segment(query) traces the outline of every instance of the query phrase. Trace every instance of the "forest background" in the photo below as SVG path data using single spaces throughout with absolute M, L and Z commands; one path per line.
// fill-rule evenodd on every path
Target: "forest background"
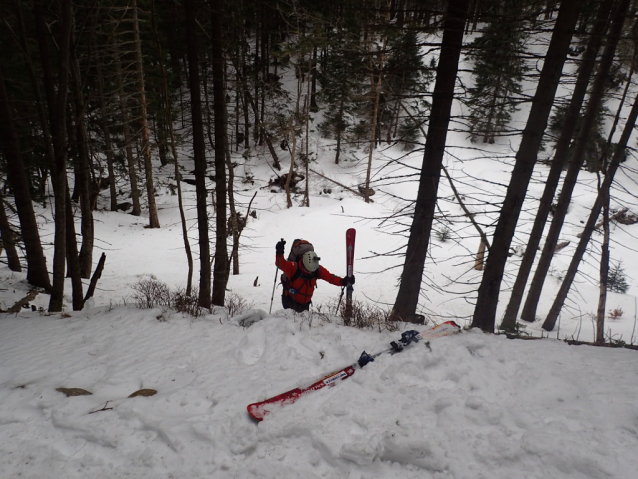
M 628 0 L 555 2 L 543 0 L 357 1 L 100 1 L 38 0 L 3 3 L 2 8 L 0 64 L 0 174 L 2 179 L 0 225 L 7 267 L 12 271 L 26 270 L 27 283 L 50 295 L 49 313 L 65 309 L 65 285 L 71 284 L 71 308 L 81 310 L 94 293 L 105 262 L 96 255 L 95 211 L 122 212 L 145 219 L 147 228 L 162 228 L 156 198 L 168 190 L 178 201 L 187 275 L 178 299 L 195 309 L 228 306 L 228 278 L 239 274 L 242 256 L 250 247 L 250 225 L 260 214 L 259 190 L 284 199 L 286 208 L 311 208 L 311 198 L 355 196 L 359 201 L 392 203 L 386 216 L 352 219 L 374 224 L 379 234 L 394 237 L 393 247 L 369 254 L 389 258 L 391 266 L 376 273 L 397 275 L 396 297 L 386 304 L 385 319 L 415 322 L 445 313 L 428 309 L 429 294 L 442 293 L 468 301 L 474 309 L 468 324 L 486 330 L 520 331 L 522 323 L 539 320 L 537 311 L 546 279 L 557 280 L 551 308 L 542 322 L 543 330 L 554 330 L 578 274 L 598 290 L 595 341 L 615 341 L 605 330 L 605 321 L 623 316 L 623 309 L 607 307 L 607 292 L 625 294 L 632 288 L 621 260 L 631 252 L 635 174 L 633 131 L 638 111 L 635 100 L 636 32 L 635 3 Z M 447 264 L 455 273 L 442 284 L 426 271 L 428 262 Z M 50 209 L 54 221 L 53 238 L 42 237 L 42 210 Z M 183 202 L 183 184 L 194 187 L 194 203 Z M 560 271 L 551 263 L 557 253 L 570 254 Z M 507 308 L 497 317 L 500 293 L 507 292 Z M 613 231 L 616 241 L 616 258 L 609 253 Z M 592 198 L 584 212 L 578 197 Z M 434 243 L 456 247 L 433 250 Z M 491 168 L 472 168 L 489 160 Z

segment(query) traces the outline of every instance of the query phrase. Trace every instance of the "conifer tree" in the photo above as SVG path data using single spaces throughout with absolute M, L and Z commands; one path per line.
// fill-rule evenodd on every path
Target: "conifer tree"
M 523 5 L 523 0 L 513 0 L 506 2 L 492 2 L 487 8 L 486 15 L 491 18 L 482 35 L 471 43 L 469 57 L 474 63 L 473 75 L 475 83 L 469 90 L 469 98 L 467 102 L 470 112 L 469 119 L 472 142 L 481 137 L 484 143 L 494 143 L 496 135 L 503 132 L 517 108 L 514 98 L 521 94 L 523 76 L 526 70 L 525 60 L 520 54 L 524 51 L 525 34 L 518 19 Z
M 424 66 L 416 32 L 412 30 L 406 30 L 388 41 L 388 53 L 385 68 L 383 91 L 384 107 L 382 111 L 380 122 L 388 144 L 395 139 L 410 147 L 420 133 L 420 128 L 425 119 L 425 114 L 430 104 L 423 99 L 422 93 L 428 90 L 428 85 L 432 78 L 432 69 L 428 69 Z M 404 114 L 404 109 L 408 111 L 408 115 Z
M 343 147 L 343 143 L 348 137 L 357 135 L 357 124 L 355 116 L 355 112 L 360 108 L 364 93 L 369 86 L 365 72 L 365 58 L 361 50 L 361 46 L 358 36 L 351 32 L 341 31 L 335 36 L 335 42 L 324 57 L 318 78 L 321 88 L 319 95 L 320 101 L 325 109 L 324 121 L 319 125 L 323 135 L 336 140 L 335 153 L 335 163 L 339 163 Z

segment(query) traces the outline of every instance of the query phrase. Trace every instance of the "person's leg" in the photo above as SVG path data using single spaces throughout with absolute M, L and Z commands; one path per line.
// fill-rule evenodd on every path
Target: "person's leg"
M 288 296 L 284 294 L 282 294 L 282 305 L 284 309 L 289 309 L 293 308 L 293 305 L 294 301 Z

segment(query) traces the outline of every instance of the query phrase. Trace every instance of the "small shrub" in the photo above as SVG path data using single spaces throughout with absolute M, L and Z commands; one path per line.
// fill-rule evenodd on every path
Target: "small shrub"
M 340 307 L 340 315 L 344 326 L 350 326 L 362 329 L 373 329 L 393 331 L 397 331 L 398 327 L 397 323 L 390 320 L 391 309 L 384 309 L 375 305 L 360 302 L 355 300 L 352 304 L 352 314 L 350 318 L 346 318 L 346 306 L 344 300 Z
M 621 318 L 622 317 L 624 312 L 621 308 L 617 308 L 610 310 L 608 313 L 608 318 L 612 320 L 616 320 Z
M 226 295 L 225 302 L 225 306 L 227 310 L 229 317 L 233 317 L 238 315 L 250 309 L 254 306 L 254 303 L 248 301 L 244 298 L 240 296 L 235 293 L 231 293 Z
M 172 306 L 175 311 L 188 314 L 194 317 L 199 317 L 206 314 L 207 310 L 198 305 L 199 297 L 197 288 L 193 288 L 191 294 L 187 295 L 185 289 L 179 289 L 173 292 L 172 293 Z
M 184 289 L 171 290 L 167 285 L 152 275 L 147 278 L 140 280 L 131 287 L 134 292 L 132 298 L 138 307 L 142 309 L 151 309 L 157 307 L 169 309 L 195 317 L 203 316 L 209 312 L 206 308 L 202 308 L 198 303 L 199 297 L 197 288 L 193 288 L 192 294 L 188 295 Z M 254 303 L 248 301 L 242 297 L 234 293 L 226 294 L 225 305 L 229 318 L 238 315 L 253 307 Z
M 452 235 L 452 231 L 446 226 L 440 230 L 436 230 L 435 233 L 436 238 L 441 242 L 446 242 L 451 239 Z
M 151 309 L 155 307 L 171 307 L 171 293 L 168 286 L 160 281 L 155 276 L 151 275 L 148 278 L 140 280 L 131 287 L 134 291 L 132 298 L 140 309 Z

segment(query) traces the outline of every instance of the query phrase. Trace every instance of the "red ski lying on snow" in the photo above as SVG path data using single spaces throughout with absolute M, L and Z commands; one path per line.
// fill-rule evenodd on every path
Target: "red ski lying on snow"
M 460 332 L 460 327 L 453 321 L 447 321 L 436 326 L 428 328 L 422 331 L 409 331 L 403 332 L 400 340 L 391 342 L 391 347 L 374 355 L 370 355 L 364 351 L 357 362 L 342 369 L 336 371 L 305 387 L 299 387 L 260 402 L 254 403 L 247 406 L 248 413 L 256 420 L 261 421 L 269 413 L 283 406 L 294 403 L 302 396 L 325 387 L 334 385 L 341 380 L 346 379 L 354 374 L 356 370 L 360 369 L 377 357 L 387 353 L 393 354 L 402 351 L 404 347 L 421 340 L 428 340 Z

